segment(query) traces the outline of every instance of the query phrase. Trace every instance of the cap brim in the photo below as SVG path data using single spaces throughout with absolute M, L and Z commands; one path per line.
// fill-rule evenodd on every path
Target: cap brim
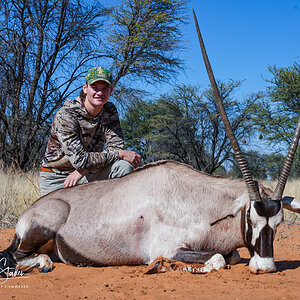
M 98 81 L 103 81 L 107 83 L 111 86 L 112 85 L 110 81 L 106 79 L 102 78 L 95 78 L 97 79 L 92 79 L 87 81 L 88 84 L 91 84 Z

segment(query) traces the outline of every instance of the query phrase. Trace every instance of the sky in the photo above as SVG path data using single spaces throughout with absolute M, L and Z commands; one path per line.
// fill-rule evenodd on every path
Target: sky
M 176 81 L 169 86 L 165 84 L 158 86 L 145 88 L 156 97 L 163 93 L 170 92 L 175 84 L 196 84 L 205 89 L 209 86 L 209 80 L 204 65 L 191 9 L 195 10 L 199 25 L 213 71 L 217 80 L 226 81 L 231 79 L 243 81 L 242 85 L 233 96 L 237 99 L 243 100 L 252 93 L 265 90 L 271 84 L 265 81 L 271 79 L 272 75 L 268 70 L 268 66 L 289 67 L 295 62 L 300 63 L 300 0 L 189 0 L 188 5 L 189 23 L 183 26 L 184 43 L 185 49 L 181 51 L 180 56 L 185 61 L 185 72 L 179 75 Z M 262 152 L 273 152 L 274 148 L 262 140 L 252 141 L 248 148 Z M 103 0 L 103 4 L 117 3 L 122 0 Z M 279 145 L 276 150 L 281 149 Z
M 208 54 L 216 79 L 226 81 L 230 79 L 244 81 L 237 93 L 239 97 L 245 97 L 251 93 L 264 90 L 268 84 L 265 80 L 272 78 L 271 73 L 267 70 L 268 66 L 289 67 L 295 62 L 300 63 L 300 0 L 188 0 L 188 13 L 189 17 L 188 24 L 183 26 L 184 41 L 185 49 L 179 54 L 185 63 L 185 72 L 179 75 L 176 81 L 171 84 L 198 84 L 202 87 L 208 87 L 209 83 L 203 62 L 192 13 L 193 8 L 195 11 Z M 173 88 L 164 84 L 158 88 L 148 86 L 147 90 L 155 92 L 168 92 Z M 123 0 L 102 0 L 103 5 L 115 5 Z
M 194 22 L 192 18 L 192 7 L 195 11 L 208 55 L 216 78 L 223 81 L 234 80 L 244 80 L 243 84 L 237 93 L 239 97 L 245 97 L 251 93 L 263 90 L 270 84 L 264 80 L 273 78 L 271 73 L 267 70 L 268 66 L 289 67 L 295 62 L 300 63 L 300 0 L 216 0 L 212 1 L 202 0 L 191 0 L 188 5 L 190 16 L 189 24 L 184 27 L 184 35 L 186 43 L 186 50 L 181 54 L 186 64 L 186 72 L 178 77 L 177 83 L 185 83 L 198 84 L 206 88 L 209 84 L 202 58 Z
M 185 61 L 186 71 L 177 78 L 176 84 L 197 84 L 204 88 L 209 87 L 209 81 L 203 61 L 192 13 L 192 7 L 195 11 L 200 29 L 214 74 L 217 80 L 227 81 L 231 79 L 244 81 L 242 85 L 233 96 L 237 99 L 243 100 L 252 93 L 263 91 L 271 84 L 265 81 L 271 79 L 272 75 L 268 70 L 268 66 L 289 67 L 295 62 L 300 63 L 300 0 L 216 0 L 212 1 L 202 0 L 191 0 L 188 5 L 190 17 L 189 24 L 185 25 L 184 30 L 186 49 L 181 54 Z M 274 151 L 280 151 L 284 154 L 288 150 L 282 145 L 270 145 L 264 140 L 258 140 L 254 137 L 248 144 L 248 150 L 255 150 L 262 153 L 270 153 Z M 167 89 L 166 85 L 163 89 Z

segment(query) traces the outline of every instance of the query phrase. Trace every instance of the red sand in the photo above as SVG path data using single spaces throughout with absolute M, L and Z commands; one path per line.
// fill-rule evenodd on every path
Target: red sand
M 59 263 L 55 263 L 55 269 L 50 273 L 45 274 L 34 271 L 25 277 L 13 278 L 5 282 L 0 278 L 0 299 L 52 299 L 178 299 L 240 299 L 300 299 L 300 225 L 289 226 L 282 224 L 279 228 L 275 240 L 275 260 L 278 271 L 272 274 L 254 275 L 250 273 L 246 264 L 249 260 L 249 255 L 247 249 L 243 248 L 239 250 L 243 261 L 229 269 L 214 271 L 208 274 L 194 274 L 178 271 L 149 275 L 143 274 L 147 266 L 130 266 L 94 268 L 90 267 L 85 268 L 69 266 Z M 0 250 L 4 249 L 9 245 L 14 233 L 12 229 L 1 229 L 0 234 Z

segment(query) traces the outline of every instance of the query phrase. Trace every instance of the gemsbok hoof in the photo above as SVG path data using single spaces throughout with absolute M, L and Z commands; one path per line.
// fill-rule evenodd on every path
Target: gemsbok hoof
M 52 271 L 53 267 L 53 263 L 50 258 L 46 255 L 45 254 L 41 254 L 37 256 L 37 262 L 36 266 L 40 273 L 47 273 Z

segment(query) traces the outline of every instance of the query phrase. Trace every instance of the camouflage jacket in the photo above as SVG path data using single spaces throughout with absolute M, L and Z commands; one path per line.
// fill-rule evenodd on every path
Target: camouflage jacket
M 62 174 L 68 174 L 75 170 L 88 169 L 92 170 L 100 168 L 113 162 L 119 158 L 118 154 L 118 150 L 124 148 L 122 131 L 120 125 L 118 113 L 115 106 L 111 102 L 107 102 L 98 116 L 94 117 L 88 114 L 79 96 L 78 97 L 74 100 L 66 100 L 63 107 L 59 109 L 53 121 L 45 154 L 41 163 L 43 167 L 51 168 L 54 172 Z

